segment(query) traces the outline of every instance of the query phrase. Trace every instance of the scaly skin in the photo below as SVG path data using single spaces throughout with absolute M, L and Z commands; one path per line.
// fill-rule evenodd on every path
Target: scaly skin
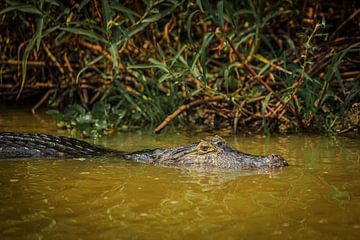
M 29 158 L 69 158 L 99 156 L 111 156 L 139 162 L 178 167 L 184 166 L 189 167 L 236 169 L 279 168 L 287 166 L 287 162 L 280 156 L 276 155 L 260 156 L 242 153 L 236 150 L 226 143 L 224 139 L 218 136 L 213 137 L 210 141 L 203 140 L 197 144 L 192 144 L 185 146 L 172 147 L 164 149 L 156 149 L 146 150 L 129 153 L 104 148 L 97 146 L 72 138 L 55 136 L 43 134 L 37 134 L 0 132 L 0 159 Z

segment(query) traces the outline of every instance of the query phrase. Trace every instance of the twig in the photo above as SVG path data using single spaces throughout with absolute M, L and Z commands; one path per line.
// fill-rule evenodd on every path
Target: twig
M 301 118 L 297 111 L 292 108 L 291 106 L 286 103 L 278 96 L 275 93 L 268 84 L 263 81 L 262 76 L 258 75 L 248 64 L 244 63 L 243 64 L 243 65 L 246 71 L 251 75 L 261 84 L 283 105 L 286 108 L 296 117 L 301 125 L 303 125 L 302 119 Z M 241 56 L 231 41 L 227 36 L 226 39 L 233 50 L 239 59 L 242 59 Z
M 157 134 L 160 133 L 163 128 L 171 121 L 174 119 L 180 114 L 193 106 L 200 105 L 207 102 L 218 101 L 224 99 L 224 96 L 217 96 L 209 98 L 196 100 L 188 104 L 183 105 L 181 106 L 174 112 L 170 115 L 166 117 L 166 118 L 153 132 Z
M 0 64 L 9 65 L 21 65 L 22 63 L 22 61 L 18 60 L 8 59 L 10 60 L 0 60 Z M 40 67 L 44 67 L 46 66 L 45 62 L 41 61 L 27 61 L 27 65 L 29 66 Z
M 338 31 L 352 19 L 358 14 L 360 13 L 360 9 L 357 9 L 354 13 L 349 16 L 349 18 L 348 18 L 338 26 L 338 28 L 331 34 L 330 39 L 332 39 Z
M 101 54 L 107 58 L 108 60 L 112 62 L 112 58 L 110 54 L 104 49 L 99 45 L 90 43 L 82 39 L 79 39 L 79 44 L 99 54 Z
M 60 63 L 58 61 L 56 57 L 52 54 L 50 50 L 45 43 L 43 43 L 43 47 L 48 56 L 55 65 L 59 70 L 61 74 L 64 74 L 64 70 Z
M 32 111 L 32 114 L 35 114 L 37 109 L 47 100 L 50 95 L 51 94 L 55 92 L 55 89 L 50 89 L 50 90 L 46 92 L 46 94 L 42 97 L 40 101 L 36 103 L 34 107 L 33 107 L 31 111 Z
M 71 65 L 67 55 L 67 52 L 65 52 L 63 56 L 63 57 L 65 64 L 64 64 L 65 66 L 72 75 L 74 73 L 74 71 Z
M 351 126 L 351 127 L 338 131 L 338 134 L 344 134 L 349 132 L 359 127 L 360 126 Z
M 248 64 L 244 63 L 243 64 L 243 65 L 246 71 L 251 75 L 260 83 L 271 93 L 273 94 L 275 98 L 282 103 L 285 104 L 280 97 L 277 96 L 274 92 L 269 85 L 262 80 L 262 76 L 258 75 L 257 74 Z M 226 38 L 230 46 L 233 50 L 239 59 L 240 61 L 241 57 L 241 56 L 233 44 L 231 40 L 227 37 Z
M 279 66 L 274 63 L 271 62 L 263 56 L 259 54 L 255 54 L 254 57 L 258 60 L 266 64 L 269 64 L 270 62 L 270 65 L 278 70 L 290 75 L 294 74 L 293 73 Z
M 99 98 L 102 93 L 102 91 L 97 91 L 95 94 L 95 96 L 94 94 L 90 101 L 90 104 L 92 104 Z
M 26 84 L 25 83 L 24 88 L 36 89 L 47 88 L 52 88 L 56 87 L 56 85 L 52 83 L 48 82 L 44 83 L 40 83 L 30 84 Z M 0 84 L 0 89 L 13 89 L 18 87 L 18 84 L 12 85 L 14 84 Z

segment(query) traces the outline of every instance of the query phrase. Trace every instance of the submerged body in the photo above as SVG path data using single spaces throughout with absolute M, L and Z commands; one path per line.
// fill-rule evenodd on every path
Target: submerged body
M 97 146 L 72 138 L 40 134 L 0 132 L 0 159 L 29 158 L 69 158 L 99 156 L 112 156 L 139 162 L 157 164 L 180 167 L 181 166 L 192 167 L 236 169 L 267 168 L 279 168 L 289 165 L 282 157 L 277 155 L 259 156 L 243 153 L 236 150 L 226 143 L 224 139 L 218 136 L 213 137 L 210 141 L 202 140 L 200 143 L 162 149 L 159 148 L 128 153 L 120 151 L 108 149 Z

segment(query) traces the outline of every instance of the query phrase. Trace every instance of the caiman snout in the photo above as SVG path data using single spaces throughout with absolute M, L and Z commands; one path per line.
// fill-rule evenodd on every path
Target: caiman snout
M 276 168 L 288 166 L 288 164 L 284 159 L 284 158 L 278 155 L 272 154 L 268 156 L 269 161 L 268 163 L 268 167 L 271 168 Z

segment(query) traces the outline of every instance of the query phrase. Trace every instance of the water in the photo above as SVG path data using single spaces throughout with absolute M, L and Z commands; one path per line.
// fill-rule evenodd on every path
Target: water
M 360 139 L 323 137 L 323 136 L 293 135 L 266 138 L 256 136 L 250 137 L 239 137 L 225 136 L 226 140 L 237 149 L 254 154 L 276 153 L 288 160 L 290 166 L 281 170 L 269 171 L 198 171 L 141 164 L 103 158 L 62 160 L 0 161 L 0 239 L 360 239 Z M 98 143 L 110 147 L 130 151 L 146 148 L 172 146 L 194 142 L 212 134 L 206 133 L 192 135 L 172 133 L 157 136 L 147 132 L 128 134 L 122 133 L 102 139 Z M 43 132 L 58 134 L 67 134 L 58 131 L 46 116 L 36 118 L 17 110 L 8 110 L 0 116 L 0 129 L 12 131 Z

